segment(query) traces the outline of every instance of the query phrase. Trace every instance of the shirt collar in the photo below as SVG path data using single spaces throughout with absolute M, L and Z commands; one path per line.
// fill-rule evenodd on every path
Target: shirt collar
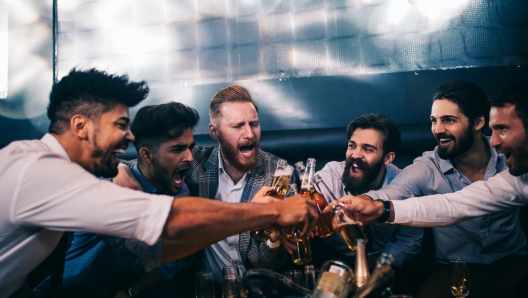
M 46 133 L 41 139 L 41 141 L 47 145 L 53 152 L 66 158 L 70 161 L 71 161 L 71 159 L 64 148 L 58 140 L 52 135 L 48 133 Z

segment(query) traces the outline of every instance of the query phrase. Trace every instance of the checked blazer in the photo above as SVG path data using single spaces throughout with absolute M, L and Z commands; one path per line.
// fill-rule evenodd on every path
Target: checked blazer
M 190 189 L 191 195 L 205 198 L 214 199 L 218 191 L 219 177 L 219 167 L 218 165 L 219 147 L 215 146 L 203 147 L 205 146 L 198 146 L 192 149 L 194 160 L 191 164 L 191 169 L 187 174 L 185 181 Z M 282 245 L 275 249 L 271 249 L 264 243 L 250 237 L 250 232 L 246 231 L 239 235 L 239 251 L 246 269 L 257 268 L 267 268 L 273 270 L 278 270 L 284 265 L 289 255 Z M 269 153 L 263 151 L 259 148 L 256 167 L 248 173 L 247 182 L 243 191 L 241 202 L 246 202 L 250 201 L 262 186 L 271 184 L 274 172 L 279 158 Z

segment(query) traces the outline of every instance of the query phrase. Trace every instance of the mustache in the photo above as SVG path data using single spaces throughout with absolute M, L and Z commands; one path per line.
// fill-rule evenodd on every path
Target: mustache
M 364 161 L 362 159 L 350 158 L 346 160 L 346 168 L 349 169 L 351 168 L 353 164 L 357 164 L 355 165 L 360 169 L 366 169 L 368 166 L 368 164 Z
M 241 142 L 243 143 L 238 143 L 237 145 L 239 149 L 242 147 L 251 146 L 255 146 L 255 143 L 257 143 L 253 140 L 249 140 L 251 141 Z
M 174 169 L 173 173 L 177 173 L 183 170 L 190 170 L 191 166 L 190 167 L 190 162 L 183 162 Z
M 441 140 L 439 139 L 446 138 L 451 138 L 456 140 L 456 138 L 451 134 L 443 133 L 439 133 L 441 134 L 436 134 L 435 137 L 439 142 Z

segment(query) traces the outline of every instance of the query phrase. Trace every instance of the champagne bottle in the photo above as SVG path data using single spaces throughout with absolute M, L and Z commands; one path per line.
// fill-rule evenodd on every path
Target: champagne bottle
M 371 276 L 366 284 L 362 287 L 357 290 L 354 298 L 374 297 L 373 293 L 378 291 L 390 281 L 390 273 L 392 272 L 392 268 L 393 258 L 391 254 L 382 253 L 378 259 L 376 266 Z
M 368 267 L 366 255 L 365 239 L 356 239 L 355 242 L 356 249 L 355 262 L 355 279 L 354 283 L 356 287 L 360 288 L 365 285 L 368 281 L 370 274 Z

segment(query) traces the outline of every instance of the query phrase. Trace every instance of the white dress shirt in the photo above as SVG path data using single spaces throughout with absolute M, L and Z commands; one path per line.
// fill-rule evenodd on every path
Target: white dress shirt
M 454 193 L 434 195 L 409 199 L 402 201 L 392 201 L 394 207 L 395 217 L 394 223 L 421 227 L 446 226 L 463 221 L 469 218 L 499 211 L 509 208 L 528 204 L 528 174 L 524 174 L 520 176 L 516 177 L 509 174 L 508 169 L 485 181 L 477 181 L 459 191 Z
M 77 164 L 72 162 L 61 144 L 51 134 L 47 134 L 40 140 L 14 142 L 0 151 L 0 187 L 1 191 L 0 211 L 0 297 L 8 297 L 21 286 L 29 272 L 47 257 L 57 244 L 64 231 L 83 231 L 138 239 L 152 245 L 156 242 L 161 234 L 172 205 L 173 198 L 168 196 L 158 196 L 127 189 L 97 178 Z
M 240 253 L 239 242 L 239 234 L 231 236 L 209 246 L 204 249 L 204 261 L 202 266 L 204 271 L 209 271 L 213 273 L 213 276 L 216 282 L 221 283 L 222 281 L 223 268 L 226 266 L 237 266 L 242 270 L 241 274 L 245 270 Z M 223 168 L 223 163 L 219 150 L 218 162 L 219 160 L 219 177 L 218 190 L 215 199 L 223 202 L 234 203 L 240 203 L 245 185 L 247 181 L 247 172 L 236 185 Z

